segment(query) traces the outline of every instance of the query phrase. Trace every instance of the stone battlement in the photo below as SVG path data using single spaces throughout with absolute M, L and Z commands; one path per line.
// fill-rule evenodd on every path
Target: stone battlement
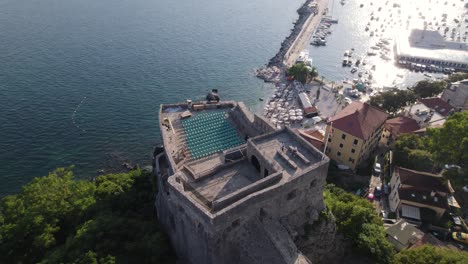
M 288 231 L 307 222 L 325 208 L 322 197 L 329 160 L 326 156 L 292 130 L 288 128 L 276 131 L 265 119 L 250 113 L 243 103 L 227 102 L 209 104 L 203 103 L 164 105 L 160 107 L 160 126 L 166 152 L 167 174 L 158 176 L 159 191 L 156 202 L 159 220 L 167 229 L 178 255 L 186 257 L 189 263 L 231 263 L 224 258 L 233 252 L 235 246 L 229 238 L 229 233 L 234 230 L 253 227 L 252 222 L 265 217 L 278 221 L 289 223 Z M 233 262 L 239 258 L 256 255 L 252 252 L 231 258 Z M 272 243 L 272 247 L 279 247 L 288 243 Z M 273 249 L 284 253 L 284 249 Z M 250 261 L 245 259 L 240 262 Z

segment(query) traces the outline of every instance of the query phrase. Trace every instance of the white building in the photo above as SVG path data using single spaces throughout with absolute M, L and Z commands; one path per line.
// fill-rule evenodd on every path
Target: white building
M 399 60 L 400 60 L 429 65 L 433 65 L 453 68 L 459 70 L 468 70 L 468 45 L 463 42 L 448 41 L 437 31 L 431 30 L 413 29 L 410 33 L 408 38 L 404 37 L 396 40 L 395 45 L 396 54 Z
M 459 82 L 451 83 L 447 89 L 445 89 L 441 97 L 442 99 L 458 110 L 468 110 L 468 79 L 460 81 Z

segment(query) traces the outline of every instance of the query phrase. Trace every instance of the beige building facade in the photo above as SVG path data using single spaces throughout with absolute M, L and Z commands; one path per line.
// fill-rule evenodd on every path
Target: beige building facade
M 365 103 L 357 102 L 353 102 L 332 118 L 327 125 L 326 134 L 327 145 L 326 154 L 338 163 L 349 167 L 350 169 L 355 170 L 358 165 L 369 157 L 378 144 L 382 133 L 385 121 L 388 115 L 381 110 Z

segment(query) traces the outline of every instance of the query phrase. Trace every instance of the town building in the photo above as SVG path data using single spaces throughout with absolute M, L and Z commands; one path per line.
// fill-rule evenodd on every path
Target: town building
M 313 225 L 325 207 L 322 194 L 325 183 L 329 161 L 328 157 L 290 128 L 277 130 L 262 117 L 252 114 L 242 102 L 221 101 L 214 103 L 201 102 L 161 105 L 159 115 L 159 123 L 165 151 L 155 157 L 155 168 L 158 190 L 156 201 L 157 212 L 159 221 L 166 231 L 182 263 L 311 263 L 296 246 L 294 241 L 305 234 L 304 228 L 306 224 Z
M 298 133 L 305 139 L 314 146 L 318 149 L 323 151 L 325 143 L 324 142 L 324 136 L 320 131 L 312 129 L 310 130 L 306 130 L 298 129 Z
M 468 79 L 466 79 L 461 81 L 452 83 L 443 91 L 441 98 L 446 102 L 452 106 L 458 111 L 464 111 L 468 110 Z
M 326 133 L 325 137 L 327 140 L 326 154 L 338 163 L 349 167 L 354 170 L 362 161 L 366 160 L 377 146 L 383 130 L 388 114 L 381 110 L 366 103 L 358 102 L 353 102 L 330 119 L 327 125 Z
M 392 144 L 400 134 L 411 133 L 420 129 L 419 124 L 413 119 L 405 116 L 401 116 L 390 119 L 386 120 L 380 141 L 381 144 L 388 146 Z
M 399 167 L 396 167 L 390 181 L 390 194 L 388 198 L 390 210 L 400 216 L 413 223 L 421 223 L 422 217 L 421 210 L 429 211 L 435 220 L 440 219 L 449 207 L 456 202 L 448 185 L 444 183 L 442 176 L 424 172 L 417 171 Z
M 440 98 L 435 97 L 433 98 L 428 98 L 420 99 L 414 104 L 410 106 L 404 108 L 403 115 L 408 117 L 414 119 L 421 128 L 432 127 L 441 127 L 445 122 L 448 116 L 452 114 L 456 109 Z
M 385 230 L 388 241 L 393 244 L 396 250 L 399 251 L 409 248 L 422 240 L 424 236 L 424 232 L 423 232 L 403 219 L 400 219 L 397 223 Z
M 468 46 L 465 42 L 450 41 L 446 40 L 437 30 L 413 29 L 407 38 L 404 34 L 400 34 L 400 38 L 396 39 L 395 44 L 396 55 L 398 60 L 430 66 L 432 65 L 437 67 L 452 68 L 458 70 L 468 70 Z

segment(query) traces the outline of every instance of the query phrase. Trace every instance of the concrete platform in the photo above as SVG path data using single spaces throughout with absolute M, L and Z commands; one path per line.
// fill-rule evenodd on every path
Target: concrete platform
M 197 182 L 190 183 L 191 187 L 192 187 L 207 200 L 212 202 L 213 201 L 219 199 L 253 183 L 261 178 L 259 173 L 246 159 L 228 168 L 216 172 L 216 173 Z

